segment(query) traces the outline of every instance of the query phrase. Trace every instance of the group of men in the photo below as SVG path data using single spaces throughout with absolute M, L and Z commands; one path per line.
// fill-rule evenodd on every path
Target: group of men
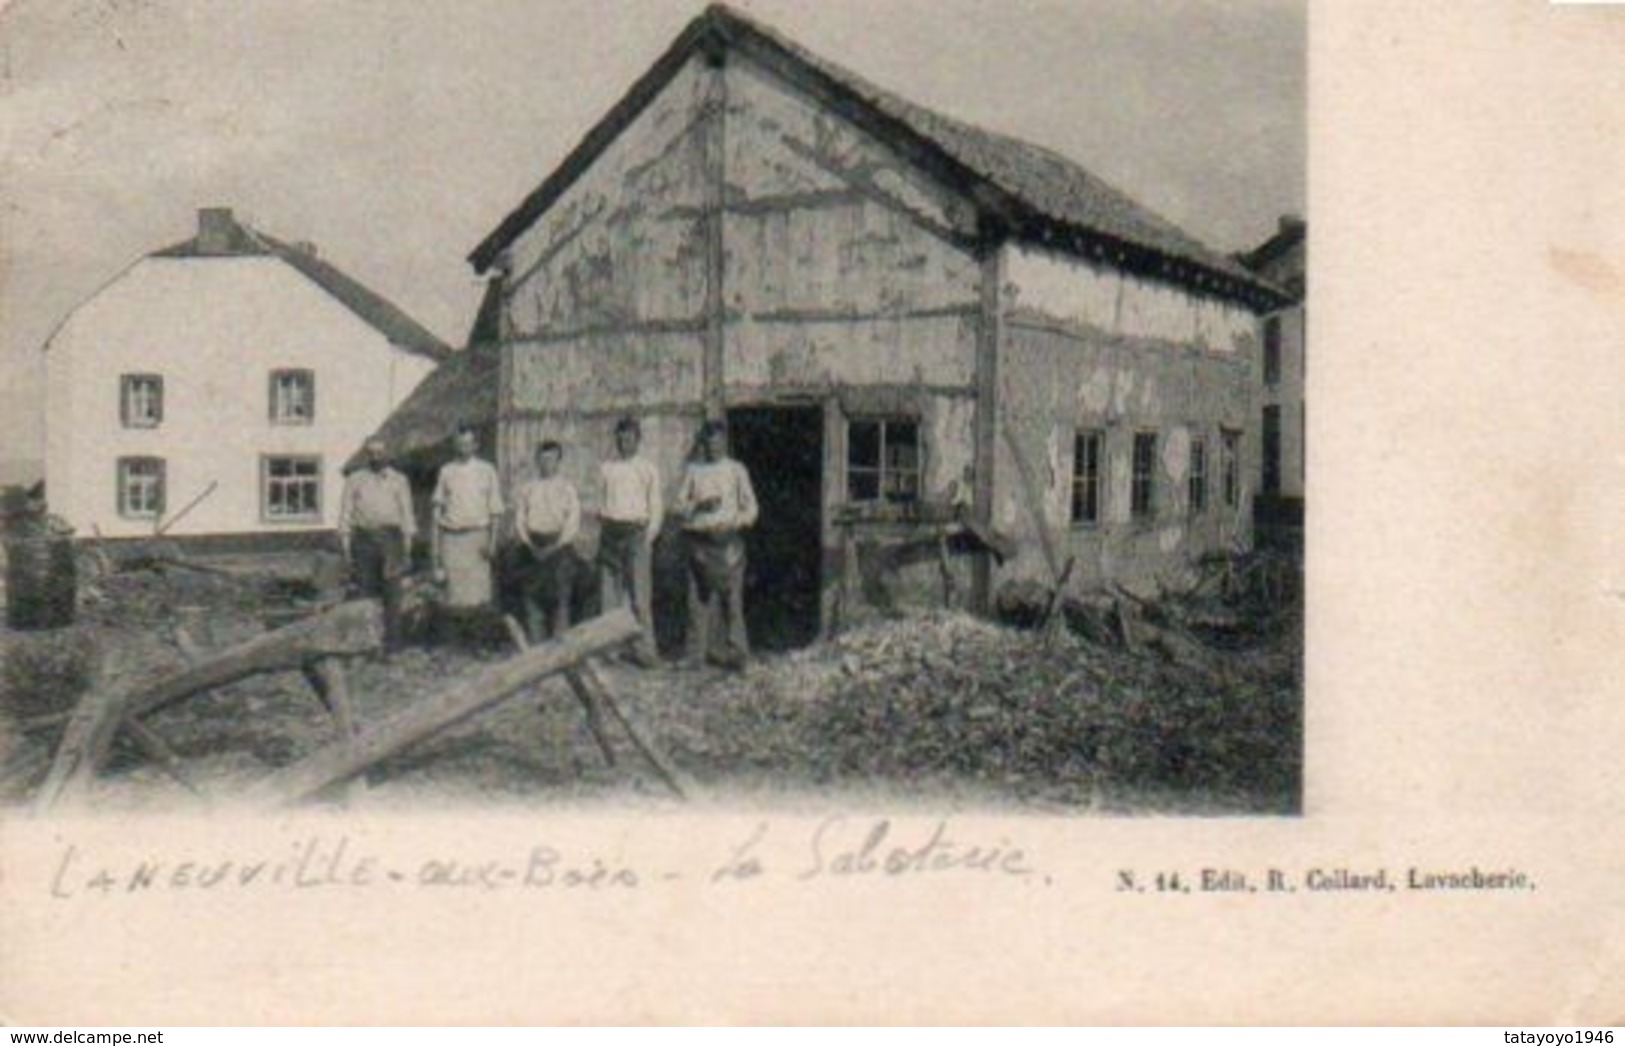
M 745 548 L 742 533 L 756 522 L 759 508 L 747 469 L 729 455 L 726 425 L 710 420 L 700 428 L 670 511 L 681 529 L 689 595 L 688 662 L 742 668 L 749 653 L 743 607 Z M 603 608 L 628 605 L 644 629 L 629 656 L 642 667 L 657 666 L 652 609 L 653 548 L 667 517 L 663 481 L 656 466 L 640 454 L 643 433 L 637 420 L 628 416 L 614 426 L 615 456 L 601 463 L 597 471 L 598 545 L 594 562 Z M 544 440 L 534 450 L 535 474 L 513 494 L 512 527 L 518 545 L 526 630 L 535 642 L 569 628 L 577 575 L 590 566 L 576 552 L 584 515 L 577 487 L 560 472 L 566 450 L 557 440 Z M 477 611 L 494 603 L 494 569 L 507 510 L 496 468 L 478 456 L 477 432 L 465 426 L 455 434 L 455 458 L 439 470 L 431 505 L 430 564 L 436 581 L 444 586 L 444 604 L 454 612 Z M 383 601 L 387 649 L 400 647 L 402 580 L 409 571 L 416 528 L 409 483 L 389 462 L 386 444 L 374 438 L 364 448 L 365 465 L 347 476 L 338 521 L 340 544 L 361 593 Z

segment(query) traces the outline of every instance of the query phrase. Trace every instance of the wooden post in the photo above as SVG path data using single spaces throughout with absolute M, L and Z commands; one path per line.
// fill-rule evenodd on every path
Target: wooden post
M 686 793 L 677 780 L 675 773 L 641 735 L 621 708 L 613 693 L 591 663 L 583 661 L 572 674 L 604 706 L 609 709 L 631 741 L 658 776 L 678 798 L 687 799 Z
M 322 657 L 306 664 L 303 669 L 306 678 L 328 709 L 343 736 L 353 736 L 360 732 L 350 699 L 347 676 L 342 662 L 337 657 Z
M 588 728 L 609 767 L 615 767 L 618 761 L 612 742 L 607 732 L 596 695 L 586 684 L 577 670 L 568 670 L 563 673 L 567 682 L 583 708 Z
M 589 730 L 605 758 L 607 765 L 616 766 L 617 759 L 611 742 L 604 728 L 603 720 L 594 696 L 583 684 L 575 670 L 566 670 L 563 674 L 572 691 L 577 697 L 583 708 Z M 530 649 L 531 645 L 524 630 L 511 615 L 504 615 L 503 623 L 517 650 L 523 652 Z
M 272 807 L 292 804 L 356 774 L 398 752 L 488 708 L 547 677 L 580 664 L 582 660 L 634 640 L 642 631 L 629 609 L 622 608 L 577 626 L 555 641 L 529 650 L 506 662 L 491 666 L 464 684 L 408 706 L 354 738 L 340 739 L 274 774 L 249 791 L 247 798 L 253 806 Z
M 995 474 L 999 431 L 1000 389 L 999 363 L 1004 336 L 1003 285 L 1006 269 L 1005 250 L 997 238 L 989 236 L 981 259 L 980 274 L 980 313 L 977 331 L 975 367 L 976 393 L 973 470 L 974 489 L 972 511 L 977 522 L 991 529 L 994 520 Z M 973 597 L 978 609 L 985 613 L 992 608 L 992 563 L 988 555 L 978 556 L 974 568 Z
M 705 123 L 701 131 L 703 144 L 702 165 L 704 182 L 703 223 L 706 294 L 705 306 L 706 324 L 702 376 L 706 416 L 712 419 L 720 418 L 725 411 L 724 377 L 725 301 L 724 288 L 726 263 L 725 244 L 727 79 L 725 50 L 717 48 L 707 52 L 708 76 Z

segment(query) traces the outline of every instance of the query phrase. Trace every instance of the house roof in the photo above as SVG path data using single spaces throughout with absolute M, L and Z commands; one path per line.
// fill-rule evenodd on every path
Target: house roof
M 493 280 L 488 283 L 468 337 L 468 347 L 439 364 L 389 416 L 377 433 L 398 460 L 426 455 L 449 446 L 450 438 L 461 424 L 492 425 L 497 418 L 500 359 L 497 343 L 500 335 L 501 283 Z M 346 467 L 359 463 L 359 453 Z
M 497 417 L 500 358 L 498 352 L 490 348 L 473 347 L 455 353 L 432 371 L 388 417 L 377 433 L 395 457 L 401 459 L 429 453 L 448 445 L 449 438 L 462 423 L 481 426 L 493 423 Z
M 149 256 L 161 258 L 203 258 L 269 256 L 278 258 L 299 272 L 403 350 L 438 361 L 448 358 L 452 353 L 451 348 L 393 303 L 316 255 L 313 248 L 286 243 L 231 219 L 222 242 L 203 250 L 197 237 L 155 252 Z
M 1282 291 L 1058 153 L 1018 139 L 977 128 L 901 98 L 719 3 L 696 18 L 627 94 L 587 135 L 563 163 L 468 256 L 480 272 L 549 209 L 697 52 L 714 58 L 730 51 L 744 55 L 830 105 L 975 201 L 982 213 L 985 237 L 1031 242 L 1260 307 L 1274 307 L 1285 299 Z
M 1276 233 L 1252 250 L 1238 254 L 1237 259 L 1242 265 L 1275 281 L 1297 300 L 1303 297 L 1305 285 L 1305 259 L 1302 249 L 1306 243 L 1307 223 L 1300 217 L 1288 215 L 1281 218 Z

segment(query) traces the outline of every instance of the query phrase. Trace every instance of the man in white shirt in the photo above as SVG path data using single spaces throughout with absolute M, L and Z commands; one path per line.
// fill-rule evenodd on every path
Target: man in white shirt
M 491 464 L 476 457 L 477 434 L 471 426 L 461 426 L 456 436 L 456 459 L 441 468 L 433 498 L 433 560 L 437 577 L 446 584 L 446 606 L 464 610 L 488 606 L 493 598 L 492 564 L 504 508 L 496 470 Z
M 560 443 L 550 440 L 539 443 L 535 451 L 536 478 L 524 485 L 515 497 L 515 534 L 526 551 L 527 565 L 522 587 L 527 627 L 532 643 L 559 636 L 570 627 L 570 607 L 577 563 L 573 543 L 580 529 L 580 503 L 574 483 L 558 474 L 564 451 Z
M 600 535 L 597 562 L 603 609 L 629 603 L 644 631 L 634 645 L 633 660 L 643 668 L 657 665 L 652 612 L 652 545 L 663 524 L 664 511 L 660 477 L 654 465 L 638 455 L 642 430 L 635 418 L 621 418 L 615 429 L 616 457 L 599 465 L 599 499 Z
M 682 517 L 689 577 L 689 664 L 696 666 L 709 660 L 735 670 L 742 669 L 749 654 L 743 608 L 743 590 L 746 560 L 742 531 L 754 525 L 758 517 L 758 505 L 747 469 L 728 454 L 726 425 L 720 421 L 708 421 L 698 435 L 697 457 L 688 464 L 674 504 L 674 513 Z M 721 616 L 720 653 L 712 650 L 712 616 Z
M 364 450 L 366 465 L 349 473 L 345 478 L 337 524 L 340 546 L 361 594 L 382 602 L 386 654 L 398 650 L 401 638 L 402 579 L 409 568 L 415 523 L 410 485 L 403 475 L 388 465 L 387 446 L 376 437 L 367 440 Z

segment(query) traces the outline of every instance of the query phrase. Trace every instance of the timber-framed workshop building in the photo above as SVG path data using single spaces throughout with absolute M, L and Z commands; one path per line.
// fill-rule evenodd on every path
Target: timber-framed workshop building
M 674 489 L 698 422 L 707 415 L 729 419 L 735 451 L 755 476 L 764 516 L 751 540 L 750 615 L 765 634 L 811 637 L 862 610 L 877 592 L 867 567 L 914 536 L 940 534 L 958 516 L 1007 539 L 1014 556 L 893 557 L 884 599 L 939 598 L 944 571 L 958 577 L 957 591 L 984 605 L 1004 580 L 1053 578 L 1070 559 L 1073 584 L 1144 580 L 1199 553 L 1250 541 L 1252 374 L 1262 312 L 1281 303 L 1277 289 L 1055 153 L 956 121 L 900 99 L 730 9 L 714 5 L 697 18 L 552 173 L 469 256 L 495 286 L 483 312 L 493 332 L 497 461 L 509 484 L 523 476 L 535 441 L 556 437 L 571 447 L 566 463 L 593 509 L 591 475 L 613 445 L 613 420 L 627 413 L 643 419 L 646 452 Z M 386 430 L 409 452 L 459 413 L 444 397 L 468 382 L 442 367 Z

